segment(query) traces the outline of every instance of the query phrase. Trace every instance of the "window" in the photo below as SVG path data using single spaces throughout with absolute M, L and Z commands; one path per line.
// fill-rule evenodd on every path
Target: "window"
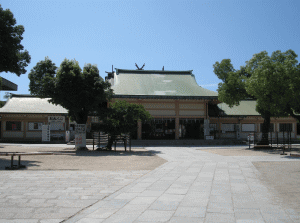
M 30 131 L 34 130 L 32 131 L 36 130 L 37 131 L 42 130 L 42 127 L 43 123 L 41 122 L 29 122 L 28 125 L 28 130 Z
M 271 123 L 270 125 L 269 132 L 274 132 L 274 123 Z M 263 123 L 261 123 L 260 126 L 260 132 L 262 132 L 263 127 Z
M 19 121 L 7 121 L 6 124 L 6 130 L 9 131 L 21 131 L 21 122 Z
M 283 131 L 287 132 L 285 131 L 291 132 L 292 130 L 292 123 L 281 123 L 280 122 L 279 127 L 280 132 L 285 132 Z
M 57 122 L 50 122 L 50 129 L 51 131 L 60 130 L 64 130 L 65 123 Z
M 235 131 L 235 124 L 222 124 L 221 126 L 221 130 L 224 131 L 229 132 L 227 131 L 231 132 Z
M 255 124 L 242 124 L 242 132 L 254 132 L 255 130 Z

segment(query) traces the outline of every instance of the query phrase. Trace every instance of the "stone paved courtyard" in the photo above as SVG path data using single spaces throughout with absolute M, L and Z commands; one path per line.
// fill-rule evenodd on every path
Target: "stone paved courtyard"
M 99 170 L 36 170 L 0 171 L 0 222 L 132 222 L 136 223 L 141 222 L 300 222 L 299 193 L 300 159 L 276 154 L 267 154 L 262 151 L 260 156 L 254 151 L 245 151 L 245 155 L 234 155 L 234 152 L 241 151 L 246 147 L 226 146 L 228 147 L 150 147 L 146 148 L 152 156 L 160 158 L 162 162 L 152 161 L 161 164 L 150 170 Z M 115 162 L 111 161 L 112 166 L 124 160 L 124 163 L 131 156 L 123 156 Z M 108 159 L 108 156 L 101 157 L 97 159 Z

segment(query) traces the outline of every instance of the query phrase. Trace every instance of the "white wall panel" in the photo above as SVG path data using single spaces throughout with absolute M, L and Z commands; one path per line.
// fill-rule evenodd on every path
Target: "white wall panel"
M 143 103 L 145 104 L 141 104 L 143 105 L 145 109 L 153 108 L 156 109 L 154 108 L 169 109 L 175 109 L 175 103 Z
M 180 116 L 203 116 L 205 115 L 204 111 L 192 111 L 184 110 L 180 110 L 179 113 Z
M 149 113 L 153 116 L 175 116 L 175 110 L 149 110 Z
M 182 109 L 204 109 L 204 104 L 179 104 L 179 108 Z
M 11 137 L 18 138 L 23 138 L 23 132 L 19 132 L 9 131 L 4 131 L 3 133 L 3 137 L 6 138 L 6 137 L 9 138 L 13 138 Z
M 37 132 L 33 131 L 34 132 L 26 132 L 26 138 L 42 138 L 42 131 Z
M 246 132 L 254 132 L 255 130 L 255 124 L 242 124 L 242 131 L 244 132 L 248 131 Z

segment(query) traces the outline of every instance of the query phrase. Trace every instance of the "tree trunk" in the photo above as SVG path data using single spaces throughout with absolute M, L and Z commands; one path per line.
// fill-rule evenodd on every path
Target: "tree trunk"
M 88 114 L 84 111 L 80 111 L 82 112 L 79 112 L 75 114 L 76 120 L 75 120 L 77 124 L 84 124 L 86 125 Z M 82 141 L 85 142 L 85 143 L 82 143 L 82 146 L 78 147 L 77 150 L 77 151 L 84 150 L 88 150 L 88 148 L 86 147 L 86 133 L 82 135 Z M 76 141 L 77 140 L 77 136 L 75 139 L 75 140 L 75 144 L 79 142 Z
M 115 141 L 115 135 L 111 135 L 108 140 L 107 148 L 108 150 L 112 150 L 112 146 L 114 141 Z
M 271 116 L 270 112 L 266 112 L 263 117 L 264 117 L 264 122 L 262 128 L 262 138 L 260 142 L 259 141 L 258 145 L 269 145 L 268 135 L 270 127 L 270 120 Z

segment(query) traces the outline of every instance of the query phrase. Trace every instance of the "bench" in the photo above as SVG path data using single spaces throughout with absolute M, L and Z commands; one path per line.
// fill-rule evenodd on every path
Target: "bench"
M 94 149 L 94 145 L 96 144 L 98 148 L 101 148 L 101 144 L 106 145 L 107 145 L 108 141 L 110 136 L 109 135 L 102 132 L 93 132 L 93 151 Z M 117 135 L 113 143 L 114 145 L 114 149 L 116 152 L 116 144 L 123 143 L 124 145 L 125 151 L 127 151 L 127 144 L 129 144 L 129 151 L 131 151 L 131 139 L 129 134 L 123 134 L 121 135 Z
M 0 152 L 0 156 L 11 156 L 11 165 L 10 167 L 6 167 L 4 168 L 10 170 L 23 168 L 27 167 L 25 165 L 21 165 L 21 156 L 39 155 L 62 155 L 62 153 L 48 152 Z M 14 156 L 18 156 L 18 165 L 14 165 L 13 166 Z
M 128 142 L 129 144 L 129 150 L 131 153 L 131 140 L 129 134 L 125 134 L 127 135 L 120 135 L 116 136 L 116 138 L 114 142 L 114 148 L 116 152 L 116 144 L 119 143 L 124 143 L 124 148 L 126 153 L 127 145 Z

